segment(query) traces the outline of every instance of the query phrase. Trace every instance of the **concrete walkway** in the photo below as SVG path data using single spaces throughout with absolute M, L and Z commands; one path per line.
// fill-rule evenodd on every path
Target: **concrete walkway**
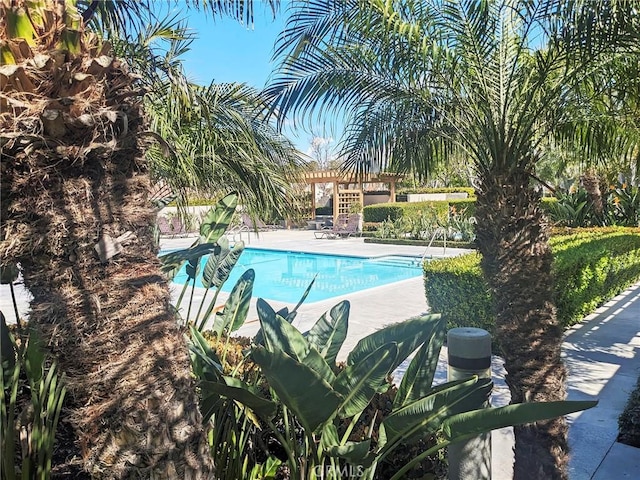
M 596 408 L 570 416 L 569 440 L 572 450 L 570 473 L 570 480 L 611 480 L 640 478 L 640 450 L 617 443 L 617 418 L 622 411 L 640 373 L 637 352 L 640 347 L 640 283 L 612 300 L 567 333 L 563 351 L 569 374 L 567 379 L 569 400 L 597 399 L 600 403 Z M 427 309 L 422 277 L 411 279 L 319 302 L 304 303 L 294 324 L 301 330 L 306 330 L 326 311 L 342 299 L 348 299 L 351 303 L 348 336 L 340 355 L 343 359 L 359 339 L 383 326 L 425 313 Z M 328 240 L 316 240 L 312 231 L 279 231 L 243 234 L 243 241 L 251 247 L 364 256 L 391 255 L 437 256 L 461 254 L 463 250 L 434 248 L 426 253 L 424 247 L 397 246 L 368 244 L 357 238 Z M 512 429 L 505 429 L 493 433 L 493 480 L 505 480 L 512 478 L 513 446 Z M 494 406 L 506 405 L 509 400 L 501 359 L 495 356 L 493 364 L 494 393 L 491 400 Z M 8 286 L 0 285 L 0 308 L 10 321 L 14 318 Z M 254 304 L 251 308 L 249 320 L 237 334 L 251 336 L 258 330 Z M 193 242 L 192 238 L 163 239 L 162 247 L 166 249 L 187 247 Z M 28 309 L 29 294 L 17 288 L 20 314 L 25 315 Z M 446 380 L 446 348 L 440 357 L 440 368 L 436 381 L 441 382 Z M 172 293 L 177 296 L 179 288 L 174 284 Z M 285 304 L 270 302 L 275 309 Z

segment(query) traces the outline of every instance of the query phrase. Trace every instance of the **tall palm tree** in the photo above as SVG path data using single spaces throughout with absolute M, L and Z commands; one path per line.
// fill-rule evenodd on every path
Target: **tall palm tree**
M 477 242 L 482 255 L 482 268 L 495 296 L 497 339 L 504 357 L 512 403 L 565 399 L 565 369 L 560 356 L 562 336 L 553 299 L 552 258 L 548 243 L 548 223 L 540 207 L 541 193 L 534 180 L 535 166 L 543 154 L 542 146 L 555 127 L 568 120 L 566 107 L 576 86 L 617 46 L 637 35 L 627 22 L 637 22 L 638 14 L 629 2 L 531 1 L 504 0 L 414 1 L 309 0 L 297 2 L 276 47 L 282 63 L 268 90 L 279 113 L 310 118 L 318 114 L 346 114 L 347 125 L 343 149 L 348 165 L 359 171 L 375 169 L 413 170 L 423 174 L 452 149 L 465 152 L 477 173 Z M 515 428 L 515 477 L 521 479 L 567 478 L 566 422 L 562 418 Z
M 150 184 L 149 166 L 144 154 L 148 144 L 140 90 L 127 65 L 113 56 L 110 45 L 84 30 L 88 21 L 115 28 L 149 10 L 153 2 L 76 2 L 72 0 L 0 0 L 0 89 L 0 139 L 3 157 L 0 166 L 0 265 L 19 263 L 25 284 L 33 296 L 29 321 L 39 330 L 66 373 L 70 400 L 68 417 L 76 435 L 80 469 L 97 478 L 214 478 L 214 474 L 191 374 L 187 347 L 170 307 L 167 284 L 160 270 L 151 229 L 155 213 L 148 199 Z M 213 7 L 230 8 L 239 18 L 252 19 L 252 2 L 203 2 Z M 105 14 L 95 21 L 96 12 Z

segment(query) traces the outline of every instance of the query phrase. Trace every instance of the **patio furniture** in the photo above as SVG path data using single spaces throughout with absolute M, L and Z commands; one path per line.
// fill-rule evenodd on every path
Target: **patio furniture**
M 349 214 L 346 225 L 341 229 L 336 232 L 339 237 L 343 238 L 347 238 L 353 236 L 361 236 L 360 225 L 360 219 L 361 217 L 359 213 Z
M 330 227 L 326 227 L 320 230 L 314 231 L 314 235 L 316 239 L 324 239 L 347 238 L 354 233 L 354 226 L 353 215 L 339 214 L 336 223 Z M 356 219 L 355 224 L 356 233 L 358 229 L 359 219 Z
M 157 225 L 161 236 L 172 236 L 174 235 L 170 224 L 166 217 L 162 216 L 158 216 L 157 221 Z
M 251 231 L 271 231 L 280 227 L 276 225 L 270 225 L 266 224 L 261 220 L 257 218 L 255 220 L 245 213 L 240 216 L 241 225 L 245 226 Z
M 170 219 L 170 227 L 172 231 L 172 236 L 187 236 L 188 232 L 183 222 L 178 216 L 175 216 Z

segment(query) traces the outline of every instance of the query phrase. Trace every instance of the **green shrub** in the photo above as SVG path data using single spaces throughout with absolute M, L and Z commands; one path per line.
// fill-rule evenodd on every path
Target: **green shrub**
M 414 217 L 422 214 L 435 216 L 442 221 L 446 221 L 449 210 L 449 201 L 427 201 L 425 202 L 413 202 L 401 204 L 404 212 L 404 216 Z
M 428 304 L 434 312 L 442 312 L 444 317 L 447 321 L 447 329 L 461 326 L 482 328 L 492 332 L 494 321 L 494 313 L 491 293 L 488 286 L 484 280 L 480 268 L 480 254 L 476 253 L 450 258 L 427 261 L 424 266 L 425 280 L 425 287 Z
M 465 216 L 468 217 L 475 216 L 475 204 L 476 200 L 475 196 L 470 198 L 457 200 L 449 200 L 448 203 L 451 207 L 456 209 L 457 212 L 465 211 Z M 551 212 L 557 202 L 557 199 L 552 197 L 544 197 L 541 202 L 541 206 L 547 215 Z
M 363 232 L 376 232 L 381 225 L 382 222 L 363 222 Z
M 437 218 L 446 219 L 448 213 L 449 205 L 449 201 L 428 201 L 426 202 L 412 202 L 390 203 L 371 205 L 364 207 L 364 222 L 382 222 L 386 220 L 396 220 L 403 217 L 411 217 L 416 216 L 421 212 L 434 211 Z
M 475 203 L 476 199 L 474 198 L 463 199 L 457 200 L 452 200 L 448 201 L 449 208 L 453 211 L 460 213 L 460 212 L 464 212 L 464 215 L 466 218 L 475 216 Z
M 565 328 L 577 323 L 588 313 L 629 286 L 640 277 L 640 230 L 627 228 L 575 230 L 570 234 L 553 236 L 550 242 L 554 256 L 555 296 L 560 324 Z M 480 256 L 474 253 L 460 257 L 427 262 L 424 267 L 427 300 L 433 311 L 443 313 L 448 323 L 448 327 L 469 326 L 484 328 L 492 332 L 495 319 L 489 287 L 483 278 L 479 266 Z
M 640 447 L 640 379 L 639 379 L 634 390 L 631 394 L 624 410 L 618 419 L 619 433 L 617 441 L 637 448 Z
M 384 204 L 377 204 L 364 207 L 363 212 L 363 222 L 382 222 L 388 219 L 395 220 L 403 216 L 404 211 L 400 204 L 394 203 L 388 203 Z
M 318 215 L 333 215 L 333 210 L 332 206 L 328 205 L 329 206 L 319 207 L 315 209 L 315 214 Z
M 444 187 L 436 188 L 418 187 L 416 188 L 402 188 L 397 191 L 398 194 L 419 194 L 442 193 L 466 193 L 470 196 L 475 196 L 475 191 L 473 187 Z

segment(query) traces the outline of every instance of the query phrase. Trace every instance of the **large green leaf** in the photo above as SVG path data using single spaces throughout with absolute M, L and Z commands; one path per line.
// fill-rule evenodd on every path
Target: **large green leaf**
M 331 368 L 318 352 L 315 348 L 311 348 L 311 346 L 301 333 L 285 319 L 275 313 L 271 307 L 262 299 L 258 299 L 257 309 L 261 327 L 261 331 L 264 335 L 266 347 L 271 351 L 280 350 L 300 362 L 311 368 L 330 384 L 334 381 L 335 375 Z
M 431 391 L 433 381 L 437 368 L 441 348 L 443 344 L 446 333 L 446 322 L 444 318 L 439 318 L 433 322 L 430 326 L 432 330 L 431 336 L 425 341 L 413 358 L 404 374 L 394 400 L 394 410 L 425 396 Z
M 212 349 L 207 341 L 197 329 L 192 326 L 190 327 L 191 339 L 189 346 L 191 353 L 192 368 L 195 376 L 201 380 L 220 380 L 222 372 L 221 362 L 214 350 Z
M 234 377 L 223 376 L 224 383 L 219 382 L 203 381 L 199 382 L 203 398 L 213 395 L 219 395 L 238 402 L 252 410 L 266 420 L 271 418 L 275 415 L 277 408 L 277 404 L 261 396 L 256 388 Z
M 343 445 L 329 447 L 327 450 L 330 455 L 333 456 L 345 459 L 351 464 L 358 465 L 362 464 L 367 458 L 369 456 L 371 444 L 371 439 L 367 439 L 359 442 L 347 442 Z
M 320 447 L 330 455 L 334 457 L 340 457 L 355 465 L 361 465 L 369 468 L 377 456 L 377 451 L 370 451 L 371 443 L 370 437 L 360 442 L 355 442 L 347 441 L 342 444 L 336 425 L 332 423 L 327 423 L 323 426 L 320 444 Z
M 238 202 L 238 197 L 234 192 L 221 199 L 205 216 L 200 226 L 200 243 L 212 243 L 217 241 L 226 231 L 231 221 Z
M 243 273 L 234 286 L 226 302 L 222 314 L 216 317 L 213 330 L 219 334 L 223 334 L 227 335 L 235 331 L 243 325 L 246 319 L 249 308 L 253 290 L 253 286 L 255 278 L 255 270 L 249 269 Z
M 420 438 L 435 432 L 440 428 L 446 418 L 462 412 L 478 409 L 487 400 L 492 388 L 492 383 L 490 379 L 480 379 L 474 377 L 467 380 L 445 384 L 433 390 L 431 394 L 408 405 L 394 412 L 383 420 L 384 430 L 386 435 L 387 445 L 392 445 L 398 441 L 409 442 L 416 438 Z
M 322 316 L 306 334 L 307 341 L 316 348 L 326 361 L 330 364 L 334 364 L 338 353 L 345 339 L 347 334 L 350 303 L 347 301 L 343 301 L 331 308 L 330 312 L 325 312 Z
M 290 312 L 286 306 L 277 312 L 275 312 L 271 306 L 266 302 L 262 299 L 259 299 L 257 303 L 257 309 L 259 318 L 264 317 L 280 316 L 290 323 L 295 319 L 296 313 L 295 311 Z M 261 327 L 253 339 L 253 343 L 260 345 L 264 345 L 264 333 Z
M 343 398 L 332 387 L 313 370 L 305 365 L 293 359 L 281 351 L 269 351 L 263 347 L 258 346 L 252 350 L 253 359 L 261 368 L 269 383 L 280 399 L 296 416 L 298 420 L 308 432 L 313 432 L 321 425 L 334 416 Z
M 16 352 L 14 342 L 12 339 L 4 314 L 0 311 L 0 364 L 6 361 L 8 366 L 8 371 L 12 370 L 15 365 L 16 359 Z
M 207 254 L 212 253 L 221 248 L 213 243 L 207 243 L 198 245 L 159 256 L 159 258 L 162 264 L 161 269 L 167 276 L 169 280 L 172 280 L 186 261 L 198 259 Z
M 241 240 L 235 244 L 233 249 L 228 249 L 228 241 L 220 239 L 220 250 L 218 250 L 208 258 L 203 274 L 203 285 L 207 288 L 213 287 L 217 288 L 221 288 L 226 281 L 241 255 L 244 250 L 244 244 Z
M 41 381 L 44 370 L 45 354 L 40 336 L 37 334 L 35 329 L 30 327 L 29 330 L 29 335 L 24 359 L 25 363 L 25 367 L 29 380 L 35 383 Z
M 367 406 L 377 391 L 384 383 L 391 370 L 397 356 L 397 346 L 394 342 L 379 348 L 354 365 L 349 365 L 340 372 L 333 384 L 333 388 L 345 398 L 339 408 L 339 414 L 341 418 L 351 417 L 363 411 Z
M 265 346 L 271 351 L 280 350 L 300 362 L 307 355 L 310 348 L 309 342 L 303 337 L 301 333 L 276 313 L 262 298 L 257 300 L 257 310 L 262 332 L 265 340 Z
M 598 401 L 559 401 L 555 402 L 542 402 L 515 404 L 502 407 L 477 410 L 456 414 L 444 420 L 442 430 L 444 437 L 452 443 L 470 438 L 484 432 L 509 426 L 539 421 L 573 413 L 591 408 L 597 405 Z
M 360 340 L 354 349 L 349 353 L 347 361 L 349 365 L 355 364 L 362 359 L 383 345 L 393 342 L 398 343 L 398 357 L 392 369 L 394 369 L 403 361 L 419 346 L 424 342 L 432 335 L 433 327 L 432 323 L 439 320 L 440 314 L 434 315 L 427 315 L 417 318 L 407 320 L 403 322 L 392 324 L 369 335 Z
M 223 236 L 224 237 L 219 238 L 217 244 L 220 248 L 210 254 L 203 270 L 203 276 L 202 283 L 205 288 L 210 288 L 213 284 L 213 278 L 220 263 L 230 252 L 229 242 L 227 238 Z
M 304 364 L 316 372 L 326 381 L 331 384 L 335 381 L 336 376 L 332 369 L 315 347 L 311 346 L 306 356 L 300 361 Z
M 201 257 L 196 257 L 198 258 L 193 258 L 188 260 L 185 268 L 185 272 L 187 275 L 187 281 L 193 280 L 199 275 L 200 269 L 200 261 Z

